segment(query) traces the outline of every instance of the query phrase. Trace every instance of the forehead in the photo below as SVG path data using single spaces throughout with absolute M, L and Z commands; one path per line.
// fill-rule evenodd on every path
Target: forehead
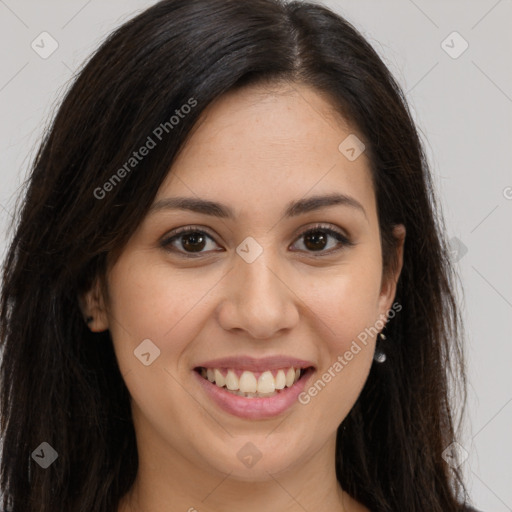
M 278 86 L 251 86 L 229 92 L 207 107 L 159 191 L 156 200 L 174 195 L 198 197 L 228 202 L 236 211 L 245 211 L 250 207 L 274 209 L 277 203 L 281 205 L 305 196 L 337 192 L 356 197 L 370 212 L 374 207 L 374 195 L 368 159 L 364 153 L 351 162 L 339 149 L 340 144 L 349 137 L 356 136 L 362 138 L 333 107 L 326 98 L 307 86 L 285 84 Z

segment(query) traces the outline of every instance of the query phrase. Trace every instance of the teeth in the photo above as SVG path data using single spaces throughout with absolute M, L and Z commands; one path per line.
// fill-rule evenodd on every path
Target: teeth
M 201 369 L 201 375 L 205 378 L 219 387 L 224 387 L 238 395 L 246 397 L 263 397 L 276 395 L 277 391 L 293 385 L 300 378 L 301 370 L 292 367 L 287 369 L 279 369 L 274 377 L 272 371 L 266 371 L 261 373 L 258 379 L 253 372 L 244 370 L 239 379 L 234 369 L 228 369 L 227 373 L 225 376 L 220 369 L 215 368 Z
M 244 371 L 239 380 L 239 384 L 238 388 L 245 393 L 254 393 L 257 391 L 261 391 L 255 377 L 253 373 L 248 371 Z
M 260 393 L 251 393 L 239 391 L 229 391 L 233 394 L 247 398 L 265 398 L 274 396 L 278 394 L 277 391 L 275 391 L 271 393 L 264 393 L 266 394 Z
M 275 391 L 275 379 L 270 371 L 266 371 L 259 376 L 258 383 L 258 387 L 257 389 L 258 393 L 271 393 Z M 240 387 L 240 391 L 245 391 L 241 386 Z
M 219 387 L 223 387 L 225 384 L 225 379 L 221 372 L 217 369 L 215 369 L 214 372 L 214 376 L 216 384 Z
M 277 373 L 275 382 L 275 388 L 279 390 L 284 388 L 286 385 L 286 378 L 285 374 L 283 370 L 279 370 Z
M 225 384 L 228 390 L 238 390 L 239 388 L 239 381 L 236 375 L 232 370 L 228 370 L 227 376 L 226 377 Z

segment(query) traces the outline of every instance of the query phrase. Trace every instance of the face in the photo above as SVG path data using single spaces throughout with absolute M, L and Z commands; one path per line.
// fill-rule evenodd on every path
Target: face
M 227 94 L 206 109 L 202 121 L 170 171 L 149 212 L 108 273 L 108 296 L 104 301 L 87 296 L 94 320 L 92 330 L 110 329 L 119 365 L 132 399 L 132 411 L 139 448 L 153 460 L 180 461 L 181 468 L 194 467 L 244 480 L 268 479 L 268 474 L 297 469 L 326 450 L 333 456 L 336 430 L 356 401 L 371 368 L 377 330 L 382 330 L 382 319 L 393 303 L 397 273 L 382 282 L 382 258 L 375 195 L 365 152 L 353 161 L 337 149 L 347 136 L 358 133 L 333 112 L 332 106 L 312 89 L 294 84 L 269 89 L 250 87 Z M 239 396 L 237 389 L 259 396 Z

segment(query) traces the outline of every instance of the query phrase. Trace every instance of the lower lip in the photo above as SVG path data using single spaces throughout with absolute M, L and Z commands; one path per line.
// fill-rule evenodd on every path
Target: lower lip
M 271 397 L 261 398 L 246 398 L 235 395 L 204 378 L 197 371 L 193 371 L 200 384 L 210 398 L 223 410 L 233 415 L 246 419 L 262 419 L 275 417 L 282 413 L 291 407 L 294 403 L 298 402 L 298 397 L 305 387 L 308 380 L 315 371 L 310 367 L 303 376 L 290 388 L 285 388 L 277 394 Z

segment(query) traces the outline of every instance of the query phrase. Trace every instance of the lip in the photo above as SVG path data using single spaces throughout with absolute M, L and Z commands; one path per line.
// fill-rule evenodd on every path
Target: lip
M 271 397 L 263 398 L 246 398 L 235 395 L 202 377 L 196 370 L 192 372 L 200 385 L 207 395 L 219 408 L 228 413 L 241 418 L 254 420 L 272 418 L 278 416 L 298 402 L 298 397 L 305 387 L 307 383 L 316 370 L 310 365 L 304 374 L 294 385 L 289 388 L 285 388 L 275 395 Z M 285 362 L 285 367 L 291 360 L 288 358 Z M 226 361 L 224 360 L 216 360 L 214 364 L 218 365 L 219 361 Z M 267 365 L 264 369 L 270 369 Z
M 268 370 L 275 370 L 292 367 L 302 369 L 315 366 L 312 362 L 282 355 L 260 358 L 256 358 L 249 356 L 225 357 L 200 363 L 196 367 L 227 369 L 246 370 L 256 372 L 262 372 Z

